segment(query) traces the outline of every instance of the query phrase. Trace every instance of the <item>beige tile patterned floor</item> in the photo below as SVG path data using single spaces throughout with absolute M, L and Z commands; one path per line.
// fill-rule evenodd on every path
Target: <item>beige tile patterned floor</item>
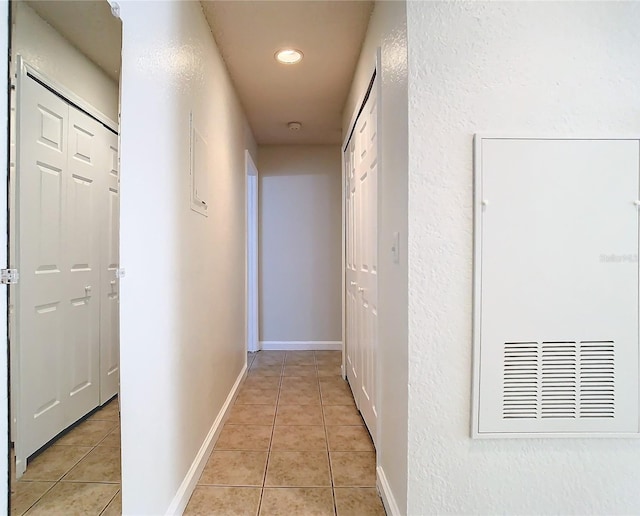
M 307 351 L 288 352 L 265 351 L 248 355 L 249 370 L 212 453 L 184 514 L 209 516 L 323 515 L 351 516 L 385 515 L 376 487 L 375 452 L 368 433 L 357 410 L 349 387 L 340 377 L 341 352 Z M 115 516 L 121 514 L 120 473 L 120 430 L 117 398 L 68 432 L 31 461 L 24 476 L 12 484 L 11 515 Z
M 19 481 L 12 480 L 11 501 L 11 515 L 45 515 L 112 516 L 121 514 L 120 481 L 120 426 L 118 400 L 114 399 L 69 431 L 29 462 L 26 472 Z
M 185 515 L 215 516 L 320 515 L 354 516 L 385 515 L 384 509 L 376 489 L 375 450 L 354 402 L 349 386 L 340 376 L 341 353 L 330 351 L 298 351 L 292 352 L 262 351 L 248 356 L 249 371 L 186 510 Z

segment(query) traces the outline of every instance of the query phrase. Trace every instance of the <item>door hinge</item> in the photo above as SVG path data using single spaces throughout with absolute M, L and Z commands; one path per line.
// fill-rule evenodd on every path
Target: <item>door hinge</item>
M 0 283 L 5 285 L 10 284 L 17 284 L 19 277 L 19 273 L 17 269 L 0 269 Z

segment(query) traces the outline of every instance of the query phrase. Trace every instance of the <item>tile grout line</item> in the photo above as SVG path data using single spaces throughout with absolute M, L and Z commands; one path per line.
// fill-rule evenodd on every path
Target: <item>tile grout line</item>
M 335 493 L 335 488 L 334 481 L 331 458 L 330 449 L 329 439 L 325 415 L 324 412 L 324 405 L 323 401 L 322 392 L 317 366 L 317 359 L 316 361 L 316 373 L 320 398 L 320 403 L 321 413 L 325 435 L 326 444 L 327 448 L 327 455 L 329 470 L 330 483 L 332 500 L 333 504 L 333 511 L 336 516 L 337 514 L 337 507 Z M 314 359 L 316 358 L 314 351 Z
M 29 506 L 26 510 L 22 512 L 20 516 L 22 516 L 28 512 L 32 508 L 48 493 L 57 485 L 58 481 L 55 481 L 42 495 Z
M 121 487 L 120 489 L 118 489 L 111 499 L 110 499 L 102 510 L 99 514 L 99 516 L 103 515 L 109 506 L 115 499 L 121 491 Z
M 57 485 L 61 483 L 65 476 L 73 469 L 92 452 L 95 446 L 91 446 L 89 451 L 81 457 L 62 474 L 61 477 L 54 481 L 53 485 L 34 502 L 26 511 L 22 513 L 24 515 L 39 502 L 41 501 L 44 496 L 54 489 Z M 53 442 L 52 446 L 56 444 Z
M 267 452 L 267 458 L 260 495 L 256 516 L 259 516 L 262 506 L 264 495 L 266 479 L 268 472 L 271 455 L 272 446 L 279 403 L 280 395 L 282 387 L 282 381 L 286 359 L 286 352 L 281 367 L 281 374 L 278 381 L 278 393 L 276 399 L 275 410 L 271 435 Z
M 83 480 L 69 481 L 64 481 L 64 478 L 77 466 L 96 449 L 99 445 L 116 427 L 115 426 L 97 443 L 89 446 L 77 445 L 57 445 L 60 446 L 81 446 L 91 448 L 88 452 L 81 457 L 66 470 L 58 480 L 35 480 L 29 481 L 25 480 L 24 482 L 53 482 L 53 485 L 38 497 L 25 511 L 20 514 L 24 515 L 29 511 L 57 486 L 60 484 L 68 484 L 81 483 L 85 484 L 89 483 L 94 484 L 103 484 L 110 485 L 117 484 L 120 486 L 113 497 L 109 501 L 106 506 L 102 509 L 98 515 L 102 514 L 121 489 L 121 482 L 112 482 L 90 481 Z M 85 419 L 78 427 L 87 421 L 95 421 L 97 420 Z M 120 418 L 118 418 L 117 428 L 120 426 Z M 108 404 L 112 403 L 115 400 L 111 400 Z M 50 446 L 56 446 L 55 442 Z M 114 420 L 106 420 L 110 422 Z

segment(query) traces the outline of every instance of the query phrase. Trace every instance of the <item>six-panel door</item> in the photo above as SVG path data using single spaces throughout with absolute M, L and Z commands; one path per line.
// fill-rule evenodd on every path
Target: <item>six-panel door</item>
M 119 280 L 117 276 L 119 265 L 119 208 L 120 204 L 119 179 L 118 136 L 108 131 L 106 137 L 108 142 L 107 157 L 107 173 L 101 197 L 105 205 L 103 211 L 104 220 L 102 226 L 107 232 L 101 240 L 102 246 L 101 284 L 100 294 L 101 298 L 100 345 L 100 403 L 103 404 L 119 392 Z
M 358 407 L 374 441 L 376 441 L 377 413 L 375 386 L 377 335 L 377 174 L 378 167 L 377 142 L 377 100 L 375 84 L 356 123 L 352 138 L 345 151 L 346 205 L 346 358 L 347 376 Z
M 66 421 L 76 421 L 95 407 L 99 398 L 99 376 L 100 300 L 97 294 L 99 290 L 100 267 L 101 213 L 98 205 L 105 173 L 103 126 L 74 107 L 69 106 L 67 171 L 64 175 L 64 181 L 67 192 L 66 202 L 63 208 L 61 222 L 67 232 L 64 240 L 65 254 L 65 298 L 68 308 L 65 320 L 65 366 L 68 383 Z
M 117 137 L 94 119 L 69 104 L 29 77 L 23 77 L 19 93 L 18 120 L 18 168 L 16 193 L 17 229 L 17 262 L 21 277 L 16 289 L 16 333 L 19 365 L 17 369 L 18 421 L 16 448 L 18 469 L 23 470 L 26 458 L 60 432 L 118 392 L 118 286 L 114 271 L 118 266 L 118 186 Z
M 63 429 L 65 419 L 64 404 L 69 388 L 66 376 L 66 322 L 70 306 L 66 298 L 66 262 L 64 211 L 67 193 L 65 177 L 67 172 L 68 105 L 63 101 L 33 81 L 25 80 L 21 93 L 19 132 L 19 153 L 16 206 L 18 211 L 19 231 L 17 238 L 19 268 L 22 275 L 17 290 L 17 337 L 19 341 L 19 417 L 16 456 L 24 459 Z

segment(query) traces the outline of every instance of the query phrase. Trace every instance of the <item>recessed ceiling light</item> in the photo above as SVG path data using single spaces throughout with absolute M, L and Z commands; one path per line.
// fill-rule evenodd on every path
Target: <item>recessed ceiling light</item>
M 301 61 L 303 57 L 303 53 L 298 50 L 289 48 L 287 49 L 283 49 L 276 52 L 275 57 L 278 62 L 285 64 L 295 64 Z

